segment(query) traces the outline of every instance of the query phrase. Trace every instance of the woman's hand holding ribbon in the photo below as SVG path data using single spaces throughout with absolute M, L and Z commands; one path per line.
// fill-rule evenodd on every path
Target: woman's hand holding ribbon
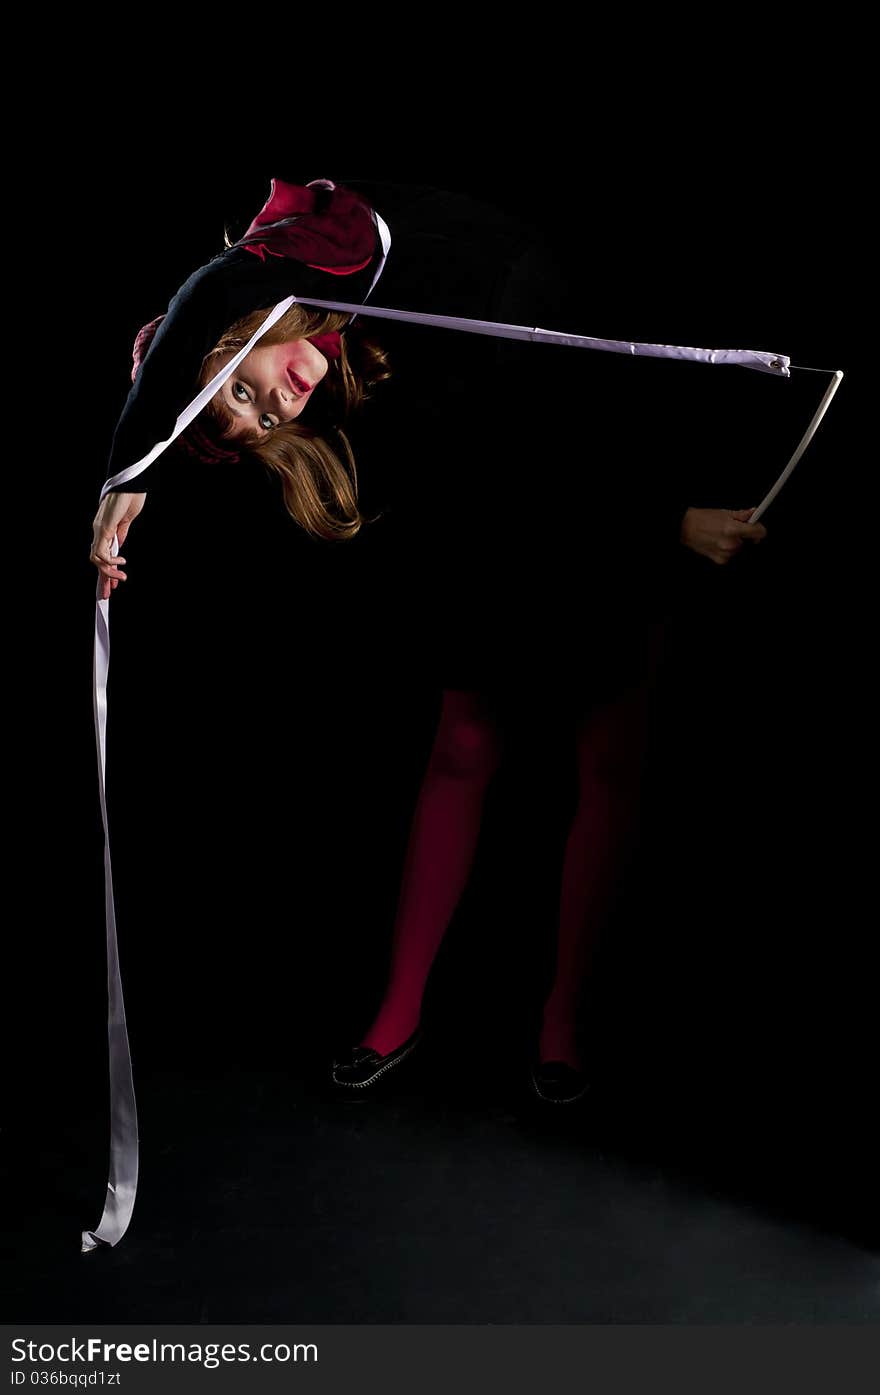
M 681 530 L 681 542 L 695 552 L 707 558 L 718 566 L 725 565 L 741 550 L 745 542 L 760 543 L 767 535 L 767 530 L 762 523 L 751 524 L 747 521 L 755 509 L 728 510 L 724 509 L 688 508 L 682 521 Z
M 95 564 L 101 574 L 100 599 L 109 599 L 111 590 L 116 588 L 120 580 L 127 580 L 126 573 L 119 569 L 121 565 L 126 565 L 126 559 L 118 554 L 114 557 L 112 553 L 114 535 L 121 549 L 131 523 L 143 509 L 146 497 L 145 493 L 110 492 L 103 498 L 93 521 L 93 537 L 90 561 Z

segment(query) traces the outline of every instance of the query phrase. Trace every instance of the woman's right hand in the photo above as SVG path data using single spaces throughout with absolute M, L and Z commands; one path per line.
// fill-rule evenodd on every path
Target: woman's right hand
M 93 521 L 93 538 L 90 559 L 101 572 L 100 599 L 107 599 L 120 580 L 127 580 L 126 574 L 118 568 L 127 561 L 122 555 L 112 556 L 112 547 L 114 534 L 121 549 L 131 523 L 144 507 L 146 493 L 110 492 L 103 498 Z
M 682 544 L 718 565 L 726 565 L 741 549 L 745 542 L 760 543 L 767 535 L 767 530 L 761 522 L 753 524 L 748 521 L 755 509 L 728 510 L 696 508 L 687 508 L 682 522 L 680 536 Z

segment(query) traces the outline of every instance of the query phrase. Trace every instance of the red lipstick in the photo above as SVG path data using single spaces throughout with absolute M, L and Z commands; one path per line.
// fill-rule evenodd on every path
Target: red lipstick
M 298 376 L 289 365 L 286 365 L 286 372 L 289 380 L 295 391 L 300 395 L 304 394 L 311 391 L 311 386 Z

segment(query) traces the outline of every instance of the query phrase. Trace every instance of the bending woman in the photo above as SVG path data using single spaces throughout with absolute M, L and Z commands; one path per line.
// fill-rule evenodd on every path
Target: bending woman
M 483 797 L 502 750 L 499 703 L 543 684 L 563 705 L 567 694 L 585 695 L 587 717 L 576 728 L 583 793 L 568 842 L 559 943 L 559 988 L 542 1036 L 540 1061 L 580 1071 L 573 1006 L 631 813 L 646 716 L 645 692 L 658 650 L 657 615 L 616 605 L 609 621 L 607 592 L 585 613 L 586 565 L 600 578 L 601 532 L 591 529 L 589 555 L 577 547 L 568 552 L 575 570 L 544 589 L 556 620 L 549 628 L 547 607 L 515 586 L 517 567 L 502 569 L 499 589 L 482 573 L 479 495 L 501 462 L 549 460 L 563 493 L 584 463 L 569 425 L 580 390 L 581 356 L 567 349 L 524 345 L 383 322 L 383 339 L 394 352 L 396 387 L 375 416 L 381 438 L 414 438 L 419 451 L 409 484 L 416 491 L 453 461 L 465 471 L 447 492 L 456 569 L 436 567 L 433 595 L 423 563 L 422 630 L 445 689 L 440 725 L 416 812 L 398 914 L 389 987 L 373 1026 L 333 1076 L 342 1087 L 367 1087 L 408 1054 L 414 1042 L 427 973 L 468 875 L 479 829 Z M 291 293 L 363 304 L 380 263 L 381 245 L 370 203 L 390 213 L 394 239 L 380 299 L 392 307 L 575 330 L 568 307 L 570 280 L 517 221 L 464 196 L 404 186 L 296 185 L 275 179 L 270 200 L 242 239 L 192 275 L 173 299 L 167 314 L 142 330 L 133 386 L 114 435 L 109 476 L 132 464 L 170 434 L 183 407 L 249 339 L 273 305 Z M 259 342 L 175 445 L 132 482 L 111 486 L 94 520 L 92 560 L 102 573 L 104 597 L 125 578 L 125 558 L 110 556 L 113 534 L 122 545 L 149 489 L 175 478 L 181 451 L 206 466 L 248 450 L 281 477 L 288 512 L 308 531 L 323 537 L 351 537 L 360 527 L 354 461 L 344 426 L 376 380 L 388 375 L 384 355 L 342 314 L 295 306 Z M 764 535 L 725 510 L 690 510 L 680 490 L 666 485 L 639 499 L 638 522 L 630 519 L 629 548 L 653 557 L 684 542 L 708 554 Z M 495 511 L 491 527 L 522 545 L 522 524 Z M 543 439 L 527 438 L 531 426 L 547 431 Z M 594 493 L 592 517 L 606 514 Z M 625 552 L 615 534 L 610 551 Z M 604 482 L 618 476 L 606 464 Z

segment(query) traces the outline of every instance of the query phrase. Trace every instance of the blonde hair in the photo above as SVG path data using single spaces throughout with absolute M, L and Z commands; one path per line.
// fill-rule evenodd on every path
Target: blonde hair
M 340 336 L 341 357 L 329 360 L 329 368 L 307 406 L 313 425 L 296 420 L 281 424 L 264 436 L 243 439 L 242 446 L 281 479 L 286 510 L 308 534 L 325 539 L 352 538 L 366 521 L 358 508 L 356 462 L 345 428 L 351 415 L 369 399 L 375 384 L 391 376 L 386 353 L 356 326 Z M 350 319 L 347 313 L 318 310 L 295 303 L 258 342 L 259 348 L 344 329 Z M 257 309 L 228 328 L 202 362 L 198 383 L 203 388 L 218 371 L 218 357 L 240 350 L 262 324 L 272 307 Z M 221 435 L 228 434 L 235 420 L 218 392 L 203 409 Z M 332 434 L 334 445 L 326 438 Z

